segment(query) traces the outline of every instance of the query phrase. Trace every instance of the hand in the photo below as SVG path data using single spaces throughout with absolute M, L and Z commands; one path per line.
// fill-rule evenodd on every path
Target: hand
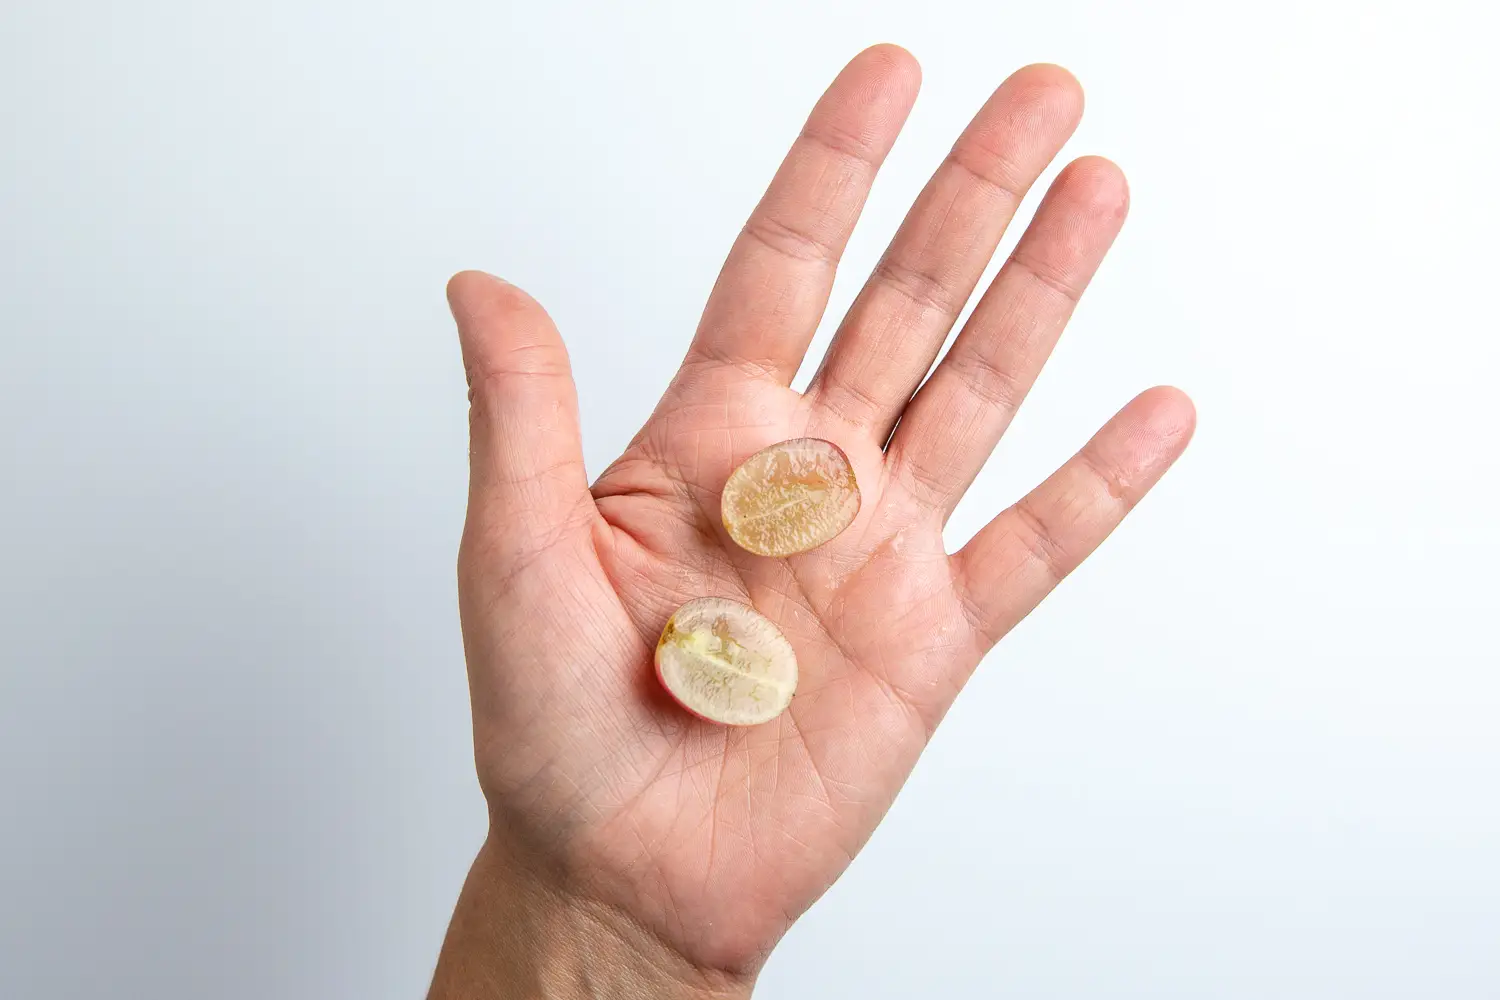
M 446 943 L 433 995 L 487 995 L 474 983 L 531 980 L 531 989 L 581 989 L 584 982 L 632 983 L 644 995 L 744 994 L 779 936 L 841 873 L 881 819 L 950 704 L 986 652 L 1104 539 L 1185 447 L 1195 421 L 1191 403 L 1175 389 L 1151 389 L 1127 405 L 1065 466 L 949 556 L 940 529 L 1007 426 L 1126 216 L 1127 184 L 1110 161 L 1084 157 L 1062 171 L 1015 250 L 940 364 L 922 381 L 1023 196 L 1075 129 L 1083 101 L 1077 81 L 1056 66 L 1027 66 L 998 87 L 939 167 L 847 316 L 806 394 L 788 388 L 827 302 L 835 269 L 873 178 L 914 101 L 920 71 L 904 50 L 881 45 L 856 56 L 823 96 L 730 253 L 682 366 L 647 425 L 590 489 L 584 474 L 574 388 L 562 340 L 541 308 L 518 289 L 473 271 L 456 276 L 448 287 L 471 387 L 472 480 L 458 575 L 479 774 L 493 824 Z M 693 718 L 658 688 L 651 657 L 664 621 L 684 601 L 711 594 L 748 602 L 779 625 L 795 647 L 802 676 L 788 712 L 762 727 L 729 729 Z M 768 444 L 801 435 L 831 439 L 849 454 L 864 500 L 855 524 L 825 547 L 783 561 L 738 550 L 719 523 L 719 491 L 736 464 Z

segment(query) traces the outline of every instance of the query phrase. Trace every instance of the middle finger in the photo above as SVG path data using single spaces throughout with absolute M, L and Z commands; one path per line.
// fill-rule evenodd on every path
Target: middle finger
M 984 270 L 1023 197 L 1074 131 L 1082 112 L 1082 92 L 1076 80 L 1063 68 L 1046 64 L 1023 67 L 1002 83 L 973 119 L 917 199 L 879 264 L 849 311 L 809 389 L 810 400 L 852 424 L 864 427 L 883 445 L 901 411 L 924 376 Z

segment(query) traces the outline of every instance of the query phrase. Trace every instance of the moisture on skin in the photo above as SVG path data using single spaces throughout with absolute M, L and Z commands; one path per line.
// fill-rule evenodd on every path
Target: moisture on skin
M 699 598 L 682 605 L 669 619 L 658 642 L 655 659 L 658 676 L 665 688 L 688 710 L 705 719 L 722 724 L 744 726 L 760 724 L 778 716 L 790 702 L 797 683 L 797 661 L 792 646 L 772 622 L 747 605 L 725 598 Z
M 804 552 L 826 543 L 847 528 L 860 510 L 860 493 L 850 464 L 844 452 L 831 442 L 814 438 L 798 438 L 775 444 L 751 456 L 730 475 L 721 497 L 721 518 L 731 538 L 741 547 L 760 556 L 782 557 Z

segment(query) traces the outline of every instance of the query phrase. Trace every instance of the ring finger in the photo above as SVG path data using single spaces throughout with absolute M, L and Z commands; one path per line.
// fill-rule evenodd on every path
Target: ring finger
M 906 410 L 888 451 L 891 476 L 920 506 L 938 512 L 945 521 L 986 460 L 1043 366 L 1081 295 L 1123 223 L 1129 203 L 1124 174 L 1109 160 L 1088 156 L 1072 163 L 1060 173 L 1021 240 L 948 352 Z

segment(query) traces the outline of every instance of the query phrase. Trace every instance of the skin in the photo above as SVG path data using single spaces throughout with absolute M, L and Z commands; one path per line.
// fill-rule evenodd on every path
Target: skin
M 1086 156 L 1063 169 L 1012 254 L 929 379 L 922 381 L 1023 196 L 1073 131 L 1083 108 L 1079 84 L 1058 66 L 1026 66 L 996 89 L 940 165 L 849 312 L 806 394 L 788 388 L 826 305 L 836 266 L 876 172 L 915 100 L 920 70 L 905 50 L 880 45 L 856 56 L 824 94 L 731 250 L 683 364 L 645 428 L 591 487 L 584 475 L 574 386 L 562 340 L 542 308 L 517 288 L 476 271 L 456 275 L 448 287 L 471 389 L 471 489 L 459 564 L 460 602 L 471 687 L 477 768 L 492 822 L 440 955 L 431 997 L 743 997 L 786 928 L 836 880 L 881 819 L 949 706 L 985 653 L 1101 542 L 1185 448 L 1195 422 L 1191 404 L 1177 389 L 1154 388 L 1133 399 L 1057 472 L 950 555 L 940 530 L 1011 419 L 1126 216 L 1127 186 L 1112 162 Z M 797 650 L 801 680 L 790 709 L 762 727 L 726 728 L 692 717 L 658 687 L 651 658 L 664 621 L 684 601 L 709 594 L 748 602 L 777 623 Z M 849 455 L 865 500 L 852 526 L 824 547 L 783 560 L 756 557 L 734 546 L 719 520 L 719 491 L 736 465 L 770 443 L 803 435 L 835 440 Z

